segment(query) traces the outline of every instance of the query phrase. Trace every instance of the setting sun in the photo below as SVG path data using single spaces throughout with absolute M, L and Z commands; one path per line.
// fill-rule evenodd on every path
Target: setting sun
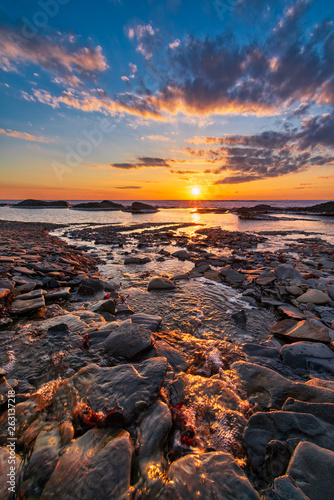
M 198 196 L 200 193 L 200 188 L 198 187 L 193 187 L 191 190 L 192 195 L 194 196 Z

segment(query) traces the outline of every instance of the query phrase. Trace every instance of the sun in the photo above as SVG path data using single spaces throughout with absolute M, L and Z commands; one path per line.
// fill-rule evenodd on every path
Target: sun
M 198 196 L 200 193 L 200 188 L 198 187 L 193 187 L 191 190 L 192 195 L 194 196 Z

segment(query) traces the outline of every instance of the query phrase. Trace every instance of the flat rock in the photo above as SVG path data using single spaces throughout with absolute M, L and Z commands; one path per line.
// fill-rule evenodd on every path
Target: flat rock
M 290 341 L 300 341 L 304 340 L 308 341 L 330 343 L 329 330 L 324 326 L 320 326 L 319 323 L 312 320 L 297 321 L 289 320 L 284 320 L 274 324 L 270 329 L 270 330 L 274 335 L 281 336 L 285 338 Z
M 60 299 L 68 299 L 70 296 L 70 287 L 65 287 L 54 291 L 49 291 L 45 297 L 46 302 L 53 302 Z
M 152 344 L 151 331 L 140 327 L 136 324 L 125 324 L 121 325 L 112 332 L 110 334 L 104 342 L 104 348 L 107 353 L 113 356 L 121 356 L 127 359 L 132 359 L 149 348 Z
M 334 374 L 334 353 L 326 344 L 301 341 L 291 344 L 285 345 L 281 348 L 280 352 L 283 362 L 295 369 L 299 369 L 303 371 L 317 371 Z
M 77 316 L 70 314 L 65 314 L 67 315 L 58 316 L 44 321 L 38 322 L 38 326 L 40 330 L 44 330 L 46 331 L 51 327 L 53 327 L 59 324 L 66 324 L 71 331 L 77 333 L 84 332 L 82 331 L 86 330 L 88 325 L 84 322 L 80 320 Z
M 90 306 L 89 307 L 89 311 L 97 313 L 102 312 L 108 312 L 113 315 L 115 314 L 116 309 L 116 305 L 114 300 L 106 299 L 108 300 L 101 300 L 94 304 Z
M 41 289 L 39 289 L 23 294 L 20 295 L 16 298 L 19 300 L 29 300 L 42 297 L 43 296 L 47 293 L 46 291 Z
M 41 500 L 49 500 L 57 498 L 65 500 L 71 500 L 78 499 L 87 500 L 95 498 L 104 499 L 118 499 L 127 497 L 130 486 L 131 464 L 133 452 L 133 447 L 129 433 L 123 430 L 113 430 L 91 429 L 72 443 L 61 457 L 50 479 L 44 489 Z
M 0 281 L 0 288 L 7 289 L 9 289 L 11 291 L 14 289 L 15 283 L 13 280 L 10 280 L 6 278 L 1 278 Z
M 23 300 L 17 299 L 13 301 L 12 306 L 12 312 L 18 314 L 22 314 L 27 313 L 45 306 L 45 300 L 43 295 L 42 297 L 34 299 L 28 300 Z
M 321 291 L 316 289 L 310 289 L 305 293 L 298 297 L 297 298 L 296 300 L 301 303 L 311 303 L 316 305 L 320 305 L 329 303 L 330 302 L 330 298 L 328 295 Z
M 298 486 L 310 500 L 322 500 L 332 498 L 333 494 L 334 460 L 334 452 L 316 445 L 310 442 L 300 442 L 297 447 L 290 462 L 287 472 L 296 482 Z
M 30 275 L 34 275 L 36 274 L 34 270 L 29 269 L 25 267 L 14 267 L 14 271 L 19 273 L 22 274 L 30 276 Z
M 311 386 L 305 383 L 295 382 L 282 376 L 269 368 L 251 363 L 241 362 L 236 362 L 230 367 L 236 371 L 241 381 L 242 388 L 246 391 L 247 397 L 258 403 L 264 409 L 280 409 L 284 403 L 289 398 L 293 398 L 302 401 L 317 403 L 334 403 L 334 391 L 326 388 Z
M 159 326 L 162 320 L 163 319 L 159 316 L 150 315 L 142 313 L 138 313 L 131 315 L 131 319 L 132 323 L 137 324 L 142 327 L 151 331 L 155 332 Z
M 274 482 L 274 488 L 270 492 L 266 492 L 265 500 L 285 500 L 289 499 L 294 500 L 310 500 L 297 485 L 295 481 L 289 476 L 286 475 L 276 478 Z
M 230 266 L 223 267 L 225 268 L 220 269 L 219 274 L 224 277 L 226 281 L 231 282 L 239 283 L 243 282 L 246 278 L 246 276 L 230 268 Z
M 219 452 L 210 452 L 212 453 L 191 454 L 173 462 L 167 474 L 168 478 L 171 482 L 166 485 L 166 493 L 160 497 L 163 499 L 184 500 L 206 499 L 225 500 L 259 500 L 258 493 L 254 490 L 246 476 L 239 467 L 230 454 Z
M 124 262 L 125 265 L 134 264 L 141 264 L 139 265 L 145 264 L 152 261 L 151 260 L 151 259 L 147 257 L 142 258 L 138 257 L 130 256 L 125 259 Z
M 177 349 L 174 348 L 164 341 L 156 341 L 155 343 L 158 352 L 161 357 L 166 357 L 169 363 L 172 367 L 175 372 L 185 371 L 189 367 L 186 361 Z
M 296 307 L 293 306 L 289 304 L 284 304 L 278 307 L 278 309 L 286 316 L 293 319 L 301 320 L 305 319 L 305 315 Z
M 252 468 L 258 475 L 267 479 L 272 475 L 277 477 L 285 473 L 284 462 L 282 459 L 283 471 L 278 464 L 276 473 L 267 469 L 266 456 L 268 444 L 272 441 L 286 442 L 290 441 L 293 446 L 300 441 L 309 441 L 319 445 L 327 449 L 334 450 L 334 427 L 318 419 L 310 414 L 277 411 L 268 413 L 257 413 L 251 416 L 246 427 L 244 435 L 244 441 L 248 457 Z M 286 467 L 290 459 L 287 455 Z M 292 447 L 291 451 L 286 448 L 286 452 L 292 452 Z
M 284 264 L 276 267 L 274 271 L 277 278 L 283 280 L 288 280 L 299 279 L 303 282 L 304 280 L 302 276 L 297 269 L 296 269 L 292 266 L 288 264 Z
M 5 299 L 10 293 L 11 292 L 9 288 L 0 288 L 0 300 L 3 299 Z
M 136 365 L 126 364 L 120 365 L 113 367 L 100 367 L 94 364 L 87 365 L 70 378 L 66 380 L 66 387 L 73 387 L 78 391 L 79 397 L 82 401 L 88 401 L 91 408 L 96 412 L 102 411 L 106 414 L 110 412 L 117 404 L 123 408 L 123 415 L 126 423 L 130 423 L 137 414 L 147 409 L 157 398 L 165 378 L 167 367 L 167 360 L 164 358 L 153 358 Z
M 326 403 L 311 403 L 300 401 L 291 398 L 287 399 L 281 410 L 302 413 L 309 413 L 320 419 L 325 421 L 333 425 L 334 419 L 334 404 Z
M 174 283 L 170 280 L 166 278 L 155 277 L 149 282 L 148 287 L 148 291 L 153 290 L 168 290 L 175 289 L 175 287 Z

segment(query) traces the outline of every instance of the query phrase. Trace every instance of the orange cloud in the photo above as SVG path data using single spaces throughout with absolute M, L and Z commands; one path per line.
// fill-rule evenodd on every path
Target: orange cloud
M 26 140 L 47 143 L 52 141 L 50 140 L 40 136 L 35 136 L 28 133 L 15 131 L 9 129 L 5 130 L 6 129 L 0 129 L 0 134 L 3 134 L 12 137 Z

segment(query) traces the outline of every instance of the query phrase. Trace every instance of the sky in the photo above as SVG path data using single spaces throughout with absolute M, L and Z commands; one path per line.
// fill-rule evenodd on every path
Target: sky
M 74 0 L 0 0 L 0 199 L 64 199 L 157 200 L 162 199 L 265 200 L 293 199 L 332 200 L 334 191 L 334 9 L 332 1 L 200 0 L 97 0 L 93 2 Z

